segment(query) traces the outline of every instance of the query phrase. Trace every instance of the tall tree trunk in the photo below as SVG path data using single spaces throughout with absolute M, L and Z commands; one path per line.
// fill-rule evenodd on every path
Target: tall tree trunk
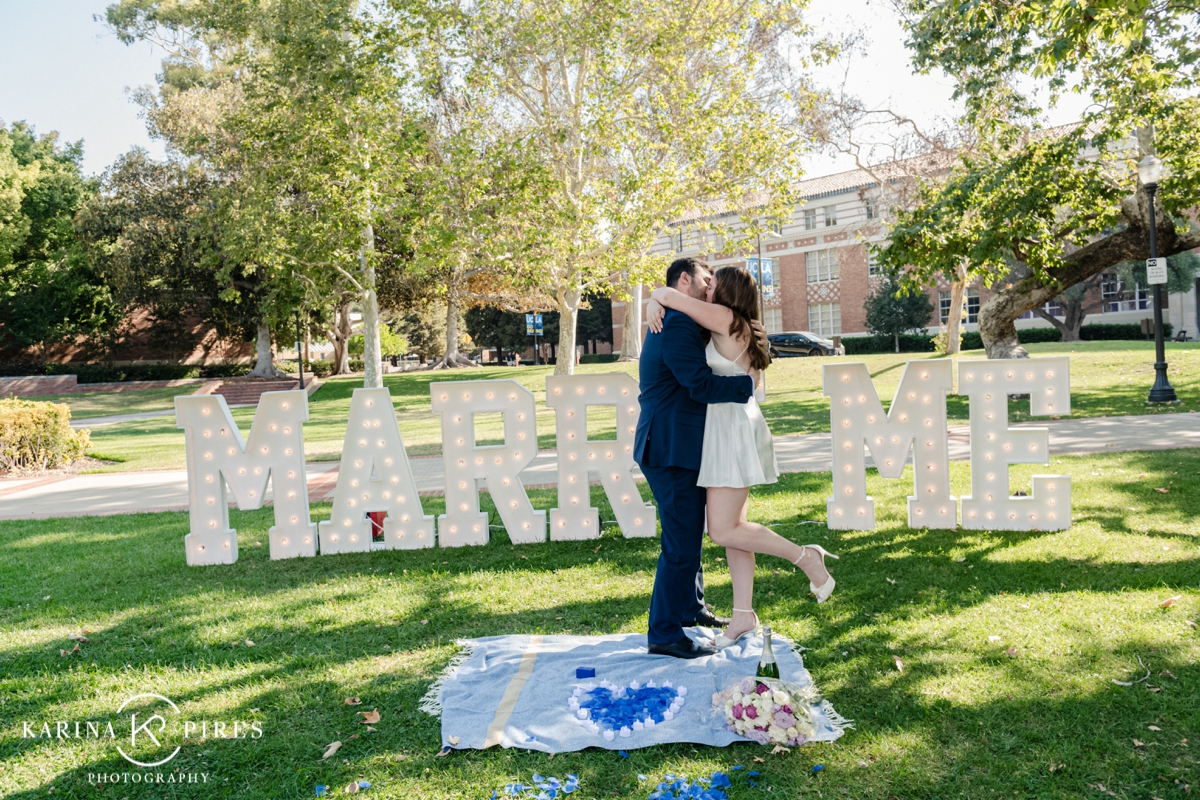
M 364 374 L 363 388 L 382 388 L 381 364 L 382 358 L 379 325 L 380 318 L 375 283 L 375 270 L 371 255 L 374 249 L 374 233 L 372 224 L 366 224 L 363 234 L 363 243 L 360 253 L 360 271 L 365 289 L 363 296 Z
M 899 332 L 894 332 L 894 351 L 896 354 L 900 354 L 899 336 Z
M 560 312 L 559 325 L 559 336 L 557 348 L 557 354 L 554 375 L 573 375 L 575 363 L 576 331 L 581 295 L 579 290 L 560 287 L 556 293 Z
M 429 366 L 433 369 L 447 369 L 459 367 L 473 367 L 478 366 L 468 358 L 460 353 L 458 344 L 460 307 L 456 293 L 452 291 L 447 293 L 446 309 L 446 351 L 443 357 L 435 361 Z
M 289 376 L 275 368 L 273 361 L 272 343 L 269 323 L 264 319 L 260 319 L 257 324 L 256 351 L 256 364 L 253 370 L 249 373 L 247 377 L 270 378 L 285 378 Z
M 629 289 L 630 298 L 626 303 L 623 323 L 620 361 L 636 361 L 640 359 L 641 341 L 642 301 L 642 283 L 635 283 Z
M 966 275 L 966 264 L 960 261 L 956 269 L 957 279 L 951 285 L 951 301 L 947 321 L 947 344 L 946 355 L 954 355 L 959 353 L 961 348 L 961 329 L 967 282 Z
M 331 374 L 337 375 L 349 373 L 349 365 L 348 342 L 352 334 L 350 316 L 351 305 L 349 300 L 343 300 L 335 309 L 334 327 L 326 331 L 327 337 L 333 347 L 333 357 L 334 367 Z

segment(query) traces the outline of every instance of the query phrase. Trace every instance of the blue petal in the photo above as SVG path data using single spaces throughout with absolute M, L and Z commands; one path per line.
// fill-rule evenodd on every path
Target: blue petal
M 756 782 L 752 780 L 748 780 L 747 782 L 750 786 L 754 787 L 758 786 Z
M 819 772 L 823 770 L 825 765 L 819 764 L 815 765 L 812 769 L 813 772 Z
M 367 789 L 371 788 L 371 783 L 365 780 L 361 780 L 357 783 L 360 789 Z
M 639 781 L 644 781 L 648 780 L 648 776 L 638 773 L 637 777 Z
M 327 793 L 327 787 L 324 785 L 317 785 L 315 788 L 315 793 L 317 797 L 324 797 Z
M 736 765 L 732 767 L 732 771 L 736 771 L 744 769 L 743 765 Z
M 623 758 L 628 758 L 630 757 L 628 753 L 627 752 L 623 750 L 619 750 L 618 755 Z
M 758 776 L 760 773 L 757 771 L 751 771 L 747 773 L 748 776 L 753 777 Z

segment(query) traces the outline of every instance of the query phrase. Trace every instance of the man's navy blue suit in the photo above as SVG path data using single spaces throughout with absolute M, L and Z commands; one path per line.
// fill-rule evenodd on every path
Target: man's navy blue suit
M 701 329 L 688 315 L 667 309 L 661 333 L 647 333 L 640 360 L 640 416 L 635 436 L 634 457 L 651 486 L 662 526 L 661 549 L 650 606 L 648 640 L 649 645 L 671 644 L 684 636 L 681 622 L 695 619 L 704 606 L 701 551 L 707 490 L 697 486 L 708 403 L 747 402 L 753 393 L 753 380 L 748 376 L 715 376 L 707 363 Z

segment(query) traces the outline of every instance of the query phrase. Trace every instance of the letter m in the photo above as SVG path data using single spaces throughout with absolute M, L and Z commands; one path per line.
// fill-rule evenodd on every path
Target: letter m
M 866 492 L 864 442 L 868 448 L 882 477 L 900 478 L 911 447 L 914 451 L 914 494 L 908 498 L 908 523 L 910 527 L 955 527 L 957 523 L 957 500 L 949 495 L 948 442 L 945 395 L 953 389 L 951 361 L 908 361 L 890 408 L 885 414 L 865 364 L 853 363 L 823 366 L 824 392 L 831 404 L 833 495 L 827 502 L 828 528 L 846 530 L 871 530 L 875 528 L 874 501 Z
M 222 395 L 175 397 L 177 427 L 185 430 L 189 493 L 190 533 L 184 538 L 188 565 L 230 564 L 237 561 L 237 532 L 230 528 L 226 487 L 230 488 L 241 510 L 261 508 L 270 475 L 273 484 L 275 526 L 269 531 L 272 558 L 316 554 L 315 526 L 310 522 L 301 424 L 308 419 L 306 391 L 264 392 L 258 404 L 248 441 L 244 440 Z

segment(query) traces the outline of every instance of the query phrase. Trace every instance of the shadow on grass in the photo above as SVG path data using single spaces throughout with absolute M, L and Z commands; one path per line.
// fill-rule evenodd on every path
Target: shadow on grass
M 531 773 L 579 773 L 587 795 L 646 796 L 635 775 L 728 766 L 768 752 L 749 745 L 719 750 L 681 745 L 633 750 L 629 760 L 595 749 L 549 761 L 540 753 L 490 751 L 434 757 L 440 738 L 438 721 L 416 711 L 417 702 L 463 638 L 500 633 L 608 633 L 637 627 L 646 611 L 658 542 L 607 535 L 599 541 L 512 546 L 501 533 L 480 549 L 402 551 L 270 562 L 265 544 L 270 510 L 232 514 L 243 541 L 241 561 L 228 567 L 191 569 L 182 565 L 185 514 L 163 514 L 6 524 L 0 539 L 0 625 L 7 629 L 76 628 L 95 618 L 113 619 L 77 657 L 60 659 L 57 640 L 35 645 L 0 644 L 0 683 L 6 720 L 39 719 L 112 692 L 115 675 L 165 681 L 164 672 L 190 674 L 188 685 L 167 694 L 187 706 L 220 703 L 220 719 L 261 719 L 266 735 L 256 742 L 207 741 L 186 747 L 169 769 L 215 774 L 214 786 L 90 787 L 87 774 L 131 770 L 117 755 L 72 750 L 72 768 L 8 797 L 189 797 L 306 798 L 318 782 L 337 788 L 367 773 L 384 797 L 476 797 Z M 1063 544 L 1065 534 L 908 529 L 900 519 L 911 480 L 868 479 L 881 524 L 874 532 L 836 532 L 797 521 L 822 518 L 830 478 L 809 472 L 754 491 L 752 513 L 798 541 L 820 541 L 844 556 L 832 566 L 840 583 L 832 603 L 818 607 L 807 596 L 807 580 L 784 563 L 762 557 L 756 586 L 758 611 L 807 647 L 806 664 L 839 711 L 858 725 L 836 748 L 805 748 L 760 767 L 778 797 L 848 788 L 850 797 L 1102 797 L 1098 783 L 1127 797 L 1182 797 L 1196 766 L 1180 740 L 1200 728 L 1200 671 L 1185 639 L 1168 639 L 1152 626 L 1131 632 L 1077 607 L 1111 602 L 1114 593 L 1172 592 L 1195 585 L 1197 558 L 1153 561 L 1156 545 L 1115 562 Z M 1078 476 L 1075 513 L 1086 528 L 1123 542 L 1195 518 L 1200 451 L 1105 456 L 1129 475 Z M 1037 626 L 1016 657 L 955 624 L 1022 596 L 1047 607 L 1043 619 L 1070 632 L 1064 653 L 1037 653 Z M 43 744 L 20 740 L 7 725 L 0 734 L 0 761 L 12 765 L 34 757 Z M 710 574 L 710 599 L 721 609 L 730 605 L 726 574 Z M 1154 673 L 1147 686 L 1118 687 L 1109 681 L 1140 677 L 1139 655 Z M 368 734 L 356 713 L 376 706 L 385 722 Z M 1190 536 L 1183 526 L 1153 539 L 1182 545 Z M 344 743 L 336 759 L 321 762 L 322 747 L 335 739 Z M 1146 487 L 1174 477 L 1178 491 L 1159 495 Z M 530 492 L 538 508 L 554 506 L 553 492 Z M 584 589 L 559 600 L 551 590 L 580 582 Z M 829 764 L 825 780 L 810 777 L 813 763 Z M 1098 665 L 1117 663 L 1121 671 L 1092 676 Z M 1167 620 L 1168 609 L 1128 612 Z M 704 559 L 711 567 L 723 551 L 709 545 Z M 1080 678 L 1075 684 L 1049 680 L 1055 672 Z M 342 704 L 350 692 L 364 699 L 362 708 Z M 438 514 L 441 501 L 425 501 L 425 514 Z M 953 477 L 960 493 L 967 474 L 960 468 Z M 1066 471 L 1088 459 L 1063 459 Z

